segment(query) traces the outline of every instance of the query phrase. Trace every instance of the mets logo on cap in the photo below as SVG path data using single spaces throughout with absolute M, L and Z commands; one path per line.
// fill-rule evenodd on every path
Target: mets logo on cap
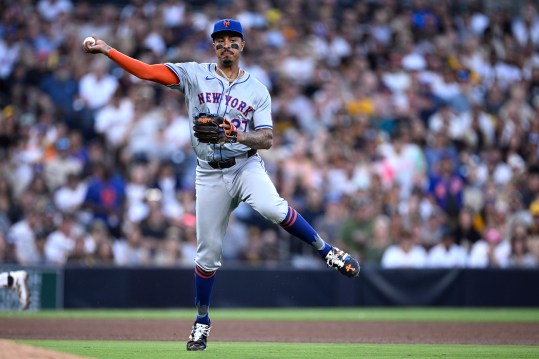
M 236 20 L 230 19 L 222 19 L 215 22 L 214 25 L 213 31 L 211 35 L 212 39 L 218 33 L 224 31 L 236 33 L 243 39 L 243 30 L 240 22 Z

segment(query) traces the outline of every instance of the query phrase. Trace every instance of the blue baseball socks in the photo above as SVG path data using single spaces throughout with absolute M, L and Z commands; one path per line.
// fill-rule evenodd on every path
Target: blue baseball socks
M 315 248 L 323 259 L 332 248 L 332 247 L 323 240 L 306 220 L 293 208 L 289 206 L 288 212 L 284 220 L 280 224 L 281 227 L 291 234 L 297 237 Z
M 211 294 L 215 278 L 216 271 L 206 271 L 201 268 L 197 265 L 195 265 L 195 279 L 196 295 L 195 300 L 197 311 L 197 316 L 195 322 L 210 325 L 210 320 L 208 312 L 210 301 Z

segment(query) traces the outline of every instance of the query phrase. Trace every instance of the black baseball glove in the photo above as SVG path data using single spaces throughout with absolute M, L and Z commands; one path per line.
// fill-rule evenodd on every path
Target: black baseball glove
M 237 142 L 237 129 L 232 123 L 232 122 L 220 116 L 206 113 L 201 113 L 194 117 L 193 124 L 194 135 L 200 142 L 205 143 L 212 144 L 233 143 Z

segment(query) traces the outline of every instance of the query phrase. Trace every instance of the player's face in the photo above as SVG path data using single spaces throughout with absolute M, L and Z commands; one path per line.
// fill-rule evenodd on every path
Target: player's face
M 239 59 L 240 55 L 243 50 L 245 43 L 240 36 L 238 36 L 233 33 L 225 33 L 217 35 L 214 39 L 213 46 L 218 59 L 222 63 L 229 66 L 235 62 Z

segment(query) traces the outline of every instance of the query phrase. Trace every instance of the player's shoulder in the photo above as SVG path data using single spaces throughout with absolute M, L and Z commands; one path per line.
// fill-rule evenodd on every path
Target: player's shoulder
M 249 86 L 254 90 L 263 93 L 269 93 L 269 91 L 265 85 L 250 73 L 246 71 L 245 72 L 240 82 L 248 85 Z

